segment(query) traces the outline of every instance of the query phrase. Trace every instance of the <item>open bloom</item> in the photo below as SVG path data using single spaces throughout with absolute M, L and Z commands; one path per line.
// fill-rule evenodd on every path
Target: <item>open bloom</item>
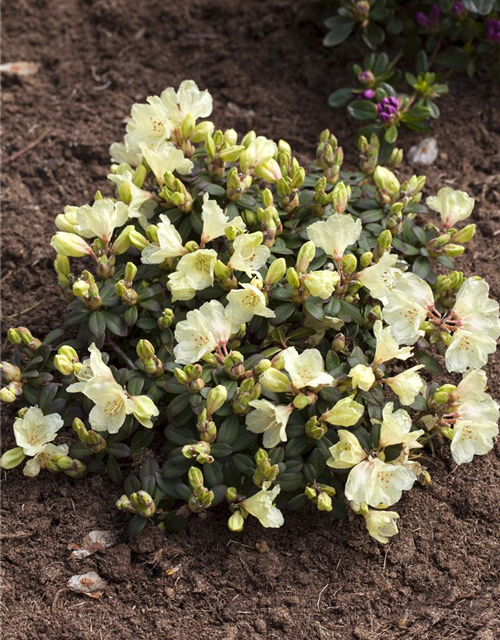
M 175 339 L 178 343 L 174 349 L 175 361 L 180 364 L 192 364 L 197 362 L 205 355 L 212 352 L 219 346 L 225 346 L 232 333 L 232 324 L 225 316 L 225 311 L 223 306 L 217 299 L 203 304 L 200 308 L 188 312 L 185 320 L 178 323 L 175 330 Z
M 41 452 L 43 448 L 47 443 L 52 442 L 63 425 L 63 420 L 60 415 L 56 413 L 45 416 L 39 407 L 30 407 L 26 412 L 22 418 L 16 418 L 13 428 L 16 444 L 23 449 L 24 454 L 32 457 Z
M 365 459 L 368 455 L 355 435 L 348 431 L 344 430 L 338 430 L 339 442 L 332 446 L 329 450 L 332 457 L 327 460 L 327 465 L 336 469 L 347 469 L 353 467 Z
M 374 325 L 374 333 L 376 340 L 376 349 L 374 357 L 373 366 L 378 366 L 393 359 L 405 360 L 411 357 L 412 353 L 412 348 L 407 346 L 405 347 L 400 347 L 398 342 L 392 336 L 390 327 L 383 328 L 382 322 L 378 319 Z
M 307 349 L 299 355 L 295 347 L 289 347 L 282 352 L 284 367 L 290 376 L 293 384 L 296 389 L 301 389 L 307 387 L 317 387 L 321 385 L 330 385 L 333 381 L 333 377 L 324 370 L 324 363 L 320 352 L 316 349 Z
M 233 243 L 233 248 L 234 252 L 231 257 L 228 266 L 232 269 L 245 272 L 250 277 L 256 274 L 261 267 L 265 265 L 270 255 L 270 249 L 266 246 L 262 244 L 263 240 L 263 236 L 262 232 L 255 232 L 250 234 L 243 234 L 236 237 Z
M 169 287 L 173 294 L 175 299 L 191 299 L 196 291 L 204 289 L 213 285 L 214 281 L 214 269 L 217 258 L 217 252 L 211 249 L 201 249 L 185 255 L 179 260 L 175 273 L 169 275 Z M 188 297 L 181 297 L 177 295 L 179 287 L 184 287 L 187 292 L 194 292 Z
M 76 375 L 78 382 L 69 385 L 66 390 L 71 393 L 82 392 L 89 382 L 98 380 L 103 381 L 113 381 L 114 379 L 111 369 L 104 363 L 101 352 L 93 342 L 88 349 L 91 356 L 83 361 L 81 368 L 77 371 Z
M 125 142 L 115 142 L 110 145 L 109 151 L 112 163 L 120 164 L 125 163 L 133 167 L 136 167 L 140 165 L 142 161 L 142 154 L 137 150 L 133 150 L 130 145 L 126 135 L 124 141 Z M 136 149 L 139 149 L 138 145 Z
M 308 237 L 314 244 L 317 248 L 321 248 L 328 256 L 337 261 L 341 260 L 347 247 L 355 243 L 360 237 L 362 228 L 362 224 L 360 219 L 355 220 L 350 214 L 340 214 L 334 213 L 325 221 L 321 221 L 314 223 L 307 228 Z
M 263 433 L 263 445 L 268 449 L 275 447 L 281 442 L 287 441 L 286 429 L 289 418 L 293 410 L 293 405 L 274 405 L 269 400 L 254 400 L 249 403 L 254 410 L 247 414 L 246 419 L 246 425 L 248 430 L 254 433 Z
M 142 250 L 141 261 L 145 264 L 162 264 L 166 259 L 178 257 L 183 255 L 188 252 L 183 245 L 182 238 L 175 227 L 166 215 L 160 215 L 161 222 L 157 225 L 158 229 L 158 244 L 154 243 L 147 246 Z
M 177 92 L 171 87 L 164 90 L 161 94 L 160 98 L 168 118 L 174 125 L 179 126 L 183 121 L 186 116 L 190 115 L 196 120 L 199 118 L 205 118 L 211 115 L 213 107 L 213 100 L 210 93 L 206 90 L 201 91 L 193 80 L 184 80 L 179 86 Z
M 380 511 L 376 510 L 368 509 L 363 514 L 369 535 L 382 544 L 388 544 L 388 539 L 398 533 L 398 529 L 396 521 L 400 517 L 396 512 L 384 510 Z
M 359 510 L 360 506 L 364 504 L 377 508 L 388 507 L 399 501 L 403 491 L 411 489 L 417 478 L 414 468 L 409 465 L 404 465 L 397 463 L 385 463 L 379 458 L 371 456 L 351 469 L 345 487 L 346 498 L 354 503 L 355 510 Z
M 463 372 L 467 367 L 479 368 L 487 364 L 488 356 L 496 350 L 496 342 L 500 334 L 499 306 L 497 302 L 489 297 L 489 285 L 482 279 L 469 278 L 460 286 L 452 313 L 458 320 L 458 328 L 445 354 L 445 363 L 449 372 Z
M 41 469 L 45 469 L 52 459 L 58 459 L 68 454 L 69 448 L 67 445 L 59 445 L 57 446 L 47 442 L 42 448 L 34 457 L 27 461 L 23 469 L 23 475 L 30 477 L 36 477 L 39 473 Z
M 398 258 L 396 254 L 385 252 L 377 263 L 364 269 L 357 274 L 357 278 L 362 285 L 369 290 L 372 297 L 378 299 L 385 305 L 388 293 L 393 287 L 395 280 L 402 272 L 394 266 Z
M 151 399 L 146 396 L 131 396 L 116 381 L 94 379 L 87 383 L 82 393 L 95 403 L 89 415 L 89 421 L 92 428 L 97 431 L 106 431 L 111 434 L 118 433 L 128 415 L 132 414 L 144 426 L 150 429 L 153 425 L 151 418 L 159 415 L 159 410 Z
M 457 464 L 462 464 L 471 461 L 474 455 L 484 455 L 492 449 L 494 439 L 498 434 L 499 406 L 486 391 L 486 374 L 481 370 L 472 370 L 462 380 L 453 394 L 455 417 L 451 447 L 452 456 Z
M 390 325 L 392 335 L 399 344 L 413 345 L 424 332 L 419 328 L 431 309 L 434 305 L 434 298 L 432 290 L 428 284 L 414 273 L 404 273 L 396 279 L 393 289 L 387 293 L 387 301 L 383 309 L 384 320 Z
M 422 446 L 418 441 L 418 438 L 425 434 L 423 430 L 411 431 L 412 425 L 412 421 L 410 416 L 405 410 L 401 409 L 394 412 L 394 405 L 392 402 L 386 404 L 383 409 L 382 416 L 382 421 L 379 442 L 379 447 L 386 447 L 394 445 L 404 444 L 407 449 L 418 448 Z
M 215 200 L 210 200 L 208 194 L 204 194 L 202 211 L 203 229 L 201 239 L 204 244 L 224 235 L 228 226 L 233 226 L 244 232 L 246 229 L 246 225 L 240 216 L 235 217 L 233 220 L 229 221 L 229 218 L 224 213 L 222 209 Z
M 322 299 L 330 298 L 336 286 L 340 280 L 340 274 L 335 271 L 323 270 L 321 271 L 313 271 L 306 274 L 304 278 L 304 283 L 311 295 L 319 297 Z
M 423 381 L 417 372 L 425 366 L 423 365 L 417 365 L 394 376 L 384 379 L 384 383 L 389 386 L 394 393 L 398 396 L 401 403 L 408 406 L 414 402 L 417 395 L 423 390 L 424 386 Z
M 247 283 L 242 283 L 242 289 L 232 289 L 227 295 L 228 304 L 225 313 L 227 319 L 229 319 L 236 328 L 236 332 L 241 324 L 249 322 L 254 315 L 270 318 L 275 317 L 275 313 L 267 307 L 267 302 L 264 293 L 255 286 Z
M 353 390 L 359 388 L 365 392 L 370 390 L 373 385 L 375 381 L 375 375 L 372 367 L 362 364 L 358 364 L 349 371 L 349 377 L 351 377 Z
M 140 148 L 159 185 L 163 186 L 165 173 L 177 171 L 180 175 L 186 175 L 190 174 L 194 166 L 191 160 L 184 157 L 184 153 L 170 142 L 165 142 L 154 148 L 149 147 L 143 143 L 140 144 Z
M 439 213 L 446 229 L 453 226 L 458 222 L 468 218 L 471 214 L 475 204 L 475 200 L 469 196 L 466 192 L 453 189 L 449 187 L 444 187 L 439 190 L 437 196 L 432 196 L 427 198 L 426 203 L 429 208 Z
M 127 221 L 129 216 L 128 207 L 125 203 L 108 198 L 95 201 L 92 206 L 86 205 L 79 208 L 77 212 L 77 224 L 80 229 L 90 231 L 92 235 L 85 235 L 85 237 L 98 237 L 106 243 L 109 242 L 115 229 L 123 226 Z
M 277 146 L 275 142 L 262 136 L 257 136 L 243 152 L 240 156 L 239 160 L 240 168 L 243 173 L 253 172 L 258 177 L 272 183 L 277 182 L 281 177 L 281 170 L 279 165 L 274 158 L 277 152 Z
M 347 427 L 354 426 L 362 416 L 364 412 L 364 406 L 350 397 L 347 397 L 340 400 L 328 411 L 322 415 L 322 419 L 333 425 Z
M 273 503 L 282 488 L 278 484 L 270 490 L 264 485 L 263 489 L 252 496 L 239 503 L 240 508 L 258 519 L 261 524 L 266 528 L 278 528 L 283 525 L 284 519 L 281 512 Z
M 127 124 L 126 129 L 127 133 L 126 138 L 126 144 L 129 149 L 134 152 L 139 152 L 141 149 L 141 144 L 149 148 L 157 146 L 170 138 L 171 126 L 169 118 L 169 113 L 158 96 L 151 96 L 147 99 L 147 103 L 142 104 L 138 103 L 134 104 L 131 111 L 131 118 Z

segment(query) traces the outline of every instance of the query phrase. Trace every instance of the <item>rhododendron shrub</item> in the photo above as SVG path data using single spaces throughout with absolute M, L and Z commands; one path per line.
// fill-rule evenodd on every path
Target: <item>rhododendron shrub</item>
M 11 362 L 3 362 L 1 400 L 22 405 L 12 427 L 16 447 L 4 452 L 0 464 L 5 470 L 20 466 L 27 477 L 48 471 L 76 478 L 104 471 L 117 486 L 117 508 L 132 514 L 130 528 L 137 533 L 150 519 L 163 529 L 181 529 L 196 515 L 204 517 L 217 506 L 228 509 L 229 529 L 239 532 L 250 518 L 267 527 L 282 527 L 286 510 L 316 508 L 338 519 L 349 509 L 363 517 L 370 535 L 383 544 L 397 532 L 398 514 L 391 509 L 413 485 L 431 482 L 421 453 L 430 443 L 434 452 L 449 443 L 453 460 L 460 465 L 488 452 L 498 431 L 498 406 L 488 393 L 484 368 L 500 334 L 498 306 L 483 279 L 454 270 L 454 261 L 474 235 L 474 225 L 465 223 L 475 204 L 466 193 L 443 188 L 423 202 L 424 176 L 415 176 L 401 183 L 390 166 L 379 165 L 375 146 L 364 148 L 359 171 L 342 170 L 343 151 L 329 130 L 321 134 L 314 163 L 306 172 L 284 140 L 277 143 L 251 132 L 241 137 L 233 130 L 216 130 L 211 121 L 212 97 L 190 80 L 133 106 L 124 141 L 111 147 L 110 188 L 89 204 L 68 206 L 56 218 L 57 231 L 50 242 L 56 253 L 55 269 L 67 306 L 66 326 L 39 340 L 25 327 L 10 328 L 7 339 L 15 346 Z

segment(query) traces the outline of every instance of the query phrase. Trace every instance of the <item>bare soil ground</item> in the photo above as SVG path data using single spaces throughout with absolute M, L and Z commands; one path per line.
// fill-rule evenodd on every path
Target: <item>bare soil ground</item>
M 385 549 L 369 538 L 360 519 L 332 524 L 317 513 L 290 514 L 283 529 L 271 532 L 251 525 L 239 536 L 227 532 L 225 514 L 215 513 L 205 523 L 196 521 L 184 534 L 165 536 L 151 526 L 133 541 L 124 534 L 125 518 L 114 509 L 116 486 L 96 475 L 77 482 L 46 474 L 30 481 L 17 470 L 2 475 L 3 636 L 4 640 L 116 640 L 168 638 L 172 640 L 347 639 L 492 640 L 500 638 L 500 446 L 491 453 L 457 469 L 444 453 L 427 461 L 433 476 L 432 487 L 415 489 L 399 504 L 401 534 Z M 326 126 L 336 133 L 352 165 L 354 125 L 342 111 L 332 111 L 325 102 L 329 93 L 347 83 L 347 55 L 321 47 L 320 5 L 288 0 L 181 0 L 132 2 L 115 0 L 3 0 L 3 61 L 27 60 L 41 63 L 39 74 L 27 79 L 3 79 L 2 282 L 4 328 L 27 324 L 37 336 L 61 324 L 63 307 L 52 269 L 53 253 L 49 245 L 55 215 L 66 205 L 88 202 L 98 187 L 110 194 L 107 178 L 109 144 L 123 135 L 123 121 L 134 102 L 188 77 L 209 88 L 215 99 L 215 123 L 288 140 L 303 159 L 312 158 L 318 133 Z M 478 79 L 456 81 L 451 96 L 444 99 L 437 134 L 442 155 L 428 173 L 428 194 L 445 185 L 467 190 L 478 199 L 473 218 L 480 230 L 460 268 L 488 278 L 494 297 L 500 297 L 499 248 L 496 233 L 500 233 L 500 89 Z M 113 529 L 120 539 L 114 547 L 83 561 L 70 560 L 67 545 L 94 529 Z M 96 569 L 110 584 L 99 601 L 61 591 L 70 575 Z M 499 354 L 487 366 L 493 394 L 500 398 Z M 10 445 L 11 411 L 4 414 L 4 445 Z M 413 139 L 407 133 L 402 139 L 406 150 Z M 34 141 L 35 147 L 17 155 Z

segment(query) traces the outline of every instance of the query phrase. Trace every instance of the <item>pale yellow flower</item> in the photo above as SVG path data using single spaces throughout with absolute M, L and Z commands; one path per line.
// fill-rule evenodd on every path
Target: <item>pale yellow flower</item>
M 244 511 L 257 518 L 264 528 L 280 528 L 284 523 L 284 519 L 281 512 L 273 503 L 282 488 L 278 484 L 269 491 L 267 487 L 265 487 L 254 495 L 246 499 L 239 503 L 240 506 Z
M 37 407 L 30 407 L 26 412 L 22 418 L 16 418 L 13 428 L 16 444 L 23 449 L 24 454 L 32 457 L 40 453 L 45 445 L 54 440 L 58 432 L 63 426 L 64 422 L 60 415 L 56 413 L 44 415 L 41 409 Z
M 351 377 L 353 390 L 359 388 L 365 392 L 369 391 L 375 382 L 376 378 L 372 367 L 362 364 L 358 364 L 349 371 L 349 377 Z
M 332 457 L 327 460 L 327 465 L 336 469 L 346 469 L 351 468 L 365 459 L 368 455 L 354 434 L 348 431 L 342 429 L 338 431 L 339 441 L 329 449 Z
M 468 218 L 471 214 L 475 204 L 475 200 L 469 196 L 466 192 L 453 189 L 449 187 L 444 187 L 439 190 L 438 195 L 427 198 L 426 203 L 429 208 L 440 213 L 443 224 L 447 228 L 454 226 L 458 222 Z
M 287 441 L 286 427 L 290 416 L 293 411 L 293 406 L 275 405 L 269 401 L 264 399 L 253 400 L 249 404 L 254 410 L 247 414 L 245 421 L 248 430 L 258 434 L 263 433 L 263 444 L 266 449 L 270 449 L 276 446 L 281 442 Z
M 360 219 L 355 220 L 350 214 L 340 214 L 334 213 L 325 221 L 321 221 L 314 223 L 307 228 L 308 238 L 312 240 L 316 247 L 321 248 L 330 257 L 337 261 L 341 260 L 347 247 L 355 243 L 360 237 L 362 228 L 362 224 Z

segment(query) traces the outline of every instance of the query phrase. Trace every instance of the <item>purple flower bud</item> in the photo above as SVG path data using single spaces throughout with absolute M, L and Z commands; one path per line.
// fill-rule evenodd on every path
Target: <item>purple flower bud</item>
M 399 101 L 396 97 L 391 96 L 382 99 L 377 105 L 378 116 L 380 121 L 385 124 L 389 123 L 393 121 L 398 117 L 399 111 L 400 106 Z
M 500 20 L 488 19 L 486 22 L 486 38 L 489 42 L 493 43 L 500 44 Z
M 375 78 L 373 73 L 369 70 L 362 70 L 358 75 L 358 79 L 360 83 L 364 85 L 369 87 L 373 85 L 375 81 Z
M 462 1 L 460 0 L 458 0 L 454 3 L 453 8 L 453 12 L 458 15 L 463 13 L 465 11 L 465 7 Z
M 375 95 L 375 91 L 372 89 L 366 89 L 362 94 L 363 98 L 369 100 L 373 99 Z
M 441 13 L 438 5 L 434 4 L 432 7 L 428 16 L 422 12 L 417 12 L 415 15 L 417 22 L 423 27 L 430 29 L 434 28 L 438 23 Z

